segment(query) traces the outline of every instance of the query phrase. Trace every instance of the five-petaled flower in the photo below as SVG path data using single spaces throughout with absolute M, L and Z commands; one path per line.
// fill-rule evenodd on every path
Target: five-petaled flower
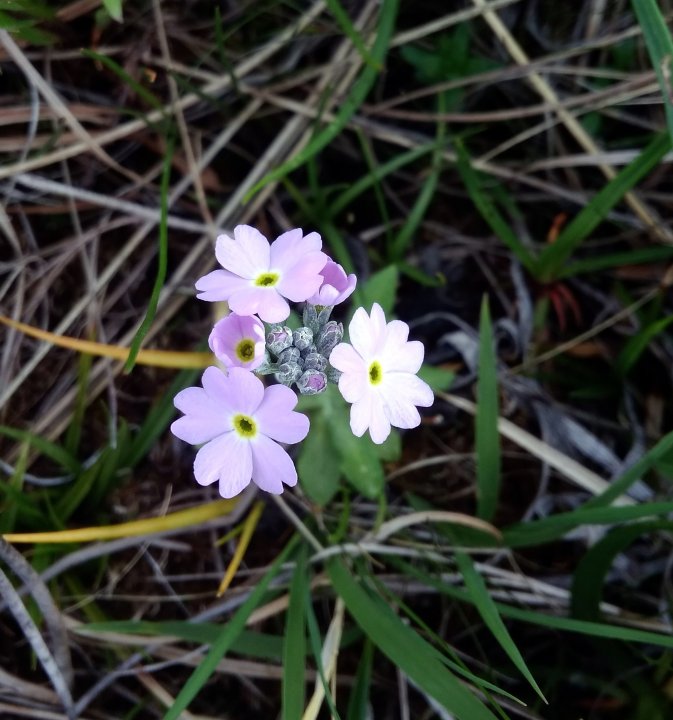
M 317 292 L 308 299 L 309 304 L 320 306 L 334 306 L 344 301 L 352 294 L 355 289 L 357 280 L 355 274 L 351 274 L 347 276 L 342 266 L 330 259 L 328 260 L 321 272 L 323 280 L 322 284 Z
M 307 436 L 310 420 L 304 415 L 294 411 L 297 401 L 296 393 L 282 385 L 274 385 L 265 389 L 261 380 L 248 370 L 232 367 L 227 375 L 216 367 L 208 367 L 202 377 L 202 387 L 189 387 L 175 395 L 174 404 L 185 415 L 172 423 L 171 430 L 177 437 L 192 444 L 204 444 L 197 453 L 194 464 L 194 471 L 197 482 L 203 486 L 218 482 L 220 494 L 227 499 L 236 496 L 252 481 L 263 490 L 276 494 L 282 493 L 283 485 L 294 486 L 297 481 L 296 469 L 289 455 L 278 443 L 297 443 Z
M 240 315 L 258 314 L 262 320 L 272 323 L 283 322 L 289 315 L 290 309 L 286 299 L 296 302 L 304 301 L 317 292 L 325 279 L 320 273 L 329 258 L 321 252 L 322 242 L 319 234 L 314 232 L 304 236 L 301 229 L 293 229 L 279 236 L 272 244 L 256 229 L 246 225 L 239 225 L 234 228 L 234 238 L 222 234 L 217 238 L 215 250 L 216 257 L 223 269 L 213 271 L 197 281 L 198 298 L 209 301 L 228 301 L 232 311 Z
M 242 316 L 232 313 L 216 323 L 208 339 L 209 346 L 217 358 L 226 368 L 239 367 L 254 370 L 262 364 L 265 356 L 265 331 L 263 323 L 257 318 L 252 316 Z
M 429 386 L 416 375 L 423 361 L 424 349 L 420 341 L 408 341 L 409 326 L 398 319 L 387 323 L 381 306 L 374 302 L 370 315 L 361 307 L 355 312 L 349 326 L 350 344 L 341 343 L 332 350 L 329 359 L 331 365 L 342 373 L 338 383 L 339 389 L 346 401 L 352 403 L 350 418 L 351 429 L 356 436 L 362 436 L 368 428 L 374 443 L 381 444 L 388 436 L 392 426 L 403 428 L 412 428 L 420 425 L 420 416 L 415 406 L 429 407 L 435 399 Z

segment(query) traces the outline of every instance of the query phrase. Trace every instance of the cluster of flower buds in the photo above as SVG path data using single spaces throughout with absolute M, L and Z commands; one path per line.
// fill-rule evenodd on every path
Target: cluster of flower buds
M 382 309 L 375 302 L 369 316 L 363 308 L 357 309 L 349 326 L 351 344 L 343 343 L 344 326 L 330 318 L 334 306 L 346 300 L 355 290 L 356 278 L 322 252 L 322 240 L 316 232 L 304 236 L 301 228 L 288 231 L 271 243 L 255 229 L 244 225 L 235 227 L 233 237 L 219 235 L 214 252 L 221 267 L 196 281 L 197 297 L 207 301 L 227 301 L 232 313 L 215 323 L 208 344 L 225 371 L 210 366 L 203 375 L 201 387 L 183 389 L 175 398 L 175 406 L 185 414 L 170 426 L 176 436 L 193 444 L 203 444 L 196 457 L 194 470 L 197 481 L 204 485 L 217 481 L 222 496 L 234 497 L 252 480 L 263 489 L 276 494 L 297 482 L 296 468 L 281 444 L 293 444 L 305 439 L 309 429 L 309 418 L 293 410 L 298 400 L 293 387 L 301 394 L 314 395 L 324 392 L 330 382 L 337 384 L 343 397 L 351 404 L 351 429 L 358 437 L 368 430 L 375 443 L 383 443 L 392 427 L 411 428 L 421 423 L 416 406 L 429 406 L 434 401 L 430 388 L 416 376 L 424 355 L 422 343 L 408 340 L 408 325 L 397 320 L 387 323 Z M 303 303 L 302 326 L 294 330 L 284 324 L 290 313 L 289 302 Z M 272 375 L 278 384 L 265 388 L 258 375 Z

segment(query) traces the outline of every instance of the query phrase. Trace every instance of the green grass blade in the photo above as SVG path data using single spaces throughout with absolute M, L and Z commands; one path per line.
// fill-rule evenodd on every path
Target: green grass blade
M 467 589 L 484 622 L 507 655 L 542 700 L 548 703 L 537 683 L 529 670 L 521 653 L 511 637 L 501 618 L 496 605 L 490 595 L 485 582 L 474 566 L 470 557 L 464 553 L 458 552 L 455 556 L 458 567 L 463 577 Z
M 673 247 L 666 246 L 636 249 L 579 260 L 567 264 L 559 271 L 558 278 L 573 277 L 577 275 L 595 272 L 611 268 L 661 262 L 669 260 L 673 257 Z
M 538 260 L 538 275 L 545 280 L 553 280 L 561 273 L 567 260 L 578 247 L 603 220 L 609 211 L 644 177 L 654 168 L 671 148 L 671 138 L 667 133 L 657 136 L 634 160 L 621 170 L 615 178 L 606 184 L 561 232 L 555 242 L 543 250 Z
M 436 142 L 425 144 L 395 156 L 384 164 L 371 168 L 370 173 L 355 182 L 329 204 L 332 217 L 336 216 L 351 204 L 359 196 L 370 188 L 377 185 L 386 177 L 401 168 L 425 156 L 436 148 Z
M 533 275 L 537 277 L 536 260 L 529 250 L 525 247 L 516 234 L 504 219 L 488 196 L 482 189 L 480 179 L 476 171 L 472 167 L 470 158 L 462 141 L 456 139 L 455 146 L 457 157 L 457 167 L 469 196 L 484 220 L 517 258 Z
M 307 160 L 328 145 L 343 129 L 348 121 L 364 101 L 372 87 L 379 72 L 377 68 L 383 66 L 389 43 L 395 27 L 399 0 L 383 0 L 379 15 L 380 21 L 371 55 L 376 65 L 367 65 L 353 85 L 350 93 L 343 103 L 335 118 L 317 135 L 309 143 L 302 151 L 265 176 L 249 190 L 244 199 L 246 203 L 260 189 L 271 182 L 276 181 L 305 164 Z
M 386 603 L 364 590 L 353 577 L 341 560 L 333 559 L 328 562 L 327 568 L 335 590 L 342 598 L 350 615 L 377 647 L 392 663 L 413 680 L 420 689 L 428 694 L 460 720 L 496 720 L 492 712 L 454 677 L 437 658 L 437 651 L 397 617 Z
M 374 651 L 374 646 L 369 638 L 365 638 L 361 655 L 355 678 L 355 682 L 349 698 L 347 713 L 347 720 L 361 720 L 367 717 L 367 710 L 370 693 Z
M 626 375 L 633 367 L 654 338 L 666 329 L 673 321 L 673 316 L 668 316 L 650 324 L 640 330 L 631 337 L 617 357 L 616 368 L 622 375 Z
M 89 376 L 93 360 L 93 356 L 89 354 L 83 353 L 79 356 L 77 379 L 77 391 L 71 420 L 66 435 L 64 442 L 65 448 L 70 455 L 76 457 L 80 442 L 84 416 L 87 404 L 87 395 Z
M 632 485 L 673 451 L 673 432 L 669 432 L 660 441 L 644 455 L 619 478 L 611 483 L 610 487 L 601 494 L 587 501 L 581 508 L 588 509 L 609 506 L 616 498 L 624 494 Z
M 124 370 L 127 374 L 133 367 L 142 342 L 152 323 L 157 309 L 159 297 L 166 279 L 168 258 L 168 228 L 167 224 L 168 206 L 168 195 L 171 167 L 174 145 L 173 139 L 168 139 L 161 181 L 160 192 L 161 196 L 160 211 L 158 261 L 157 273 L 145 316 L 131 343 L 128 357 L 124 365 Z
M 18 441 L 26 442 L 41 453 L 55 462 L 64 469 L 70 472 L 77 473 L 80 469 L 80 463 L 66 449 L 28 431 L 13 428 L 6 426 L 0 425 L 0 433 Z
M 21 495 L 27 463 L 30 446 L 27 442 L 21 446 L 13 473 L 9 478 L 3 491 L 6 496 L 5 502 L 0 508 L 0 536 L 13 531 L 19 510 L 19 503 L 14 499 Z
M 295 536 L 278 555 L 265 575 L 256 585 L 246 600 L 239 608 L 214 639 L 209 652 L 191 675 L 187 681 L 164 717 L 164 720 L 177 720 L 209 679 L 220 661 L 231 648 L 233 643 L 243 630 L 248 618 L 262 600 L 271 581 L 296 545 L 297 537 Z
M 673 513 L 673 502 L 652 502 L 632 506 L 579 508 L 579 509 L 533 522 L 529 522 L 515 525 L 503 530 L 503 544 L 511 548 L 528 547 L 538 545 L 556 540 L 575 527 L 594 524 L 607 525 L 615 524 Z
M 648 51 L 661 89 L 665 107 L 669 135 L 673 140 L 673 85 L 671 79 L 673 56 L 673 40 L 661 11 L 656 0 L 632 0 L 632 4 L 635 14 L 642 29 Z
M 574 573 L 571 591 L 571 608 L 574 616 L 581 620 L 596 621 L 600 620 L 600 605 L 605 578 L 616 556 L 644 534 L 662 530 L 670 532 L 673 528 L 673 521 L 662 520 L 660 521 L 640 522 L 629 526 L 616 528 L 589 549 L 580 561 Z
M 479 358 L 479 376 L 477 388 L 477 410 L 475 420 L 475 438 L 477 473 L 477 513 L 479 517 L 490 521 L 494 515 L 497 507 L 501 481 L 500 442 L 498 427 L 498 396 L 497 369 L 492 328 L 488 303 L 488 299 L 484 297 L 481 308 Z
M 303 546 L 294 569 L 290 591 L 283 648 L 282 711 L 281 716 L 283 720 L 294 720 L 302 717 L 305 702 L 306 650 L 306 634 L 305 630 L 306 610 L 306 602 L 309 592 L 309 584 L 307 570 L 307 557 L 305 545 Z
M 325 0 L 327 6 L 341 28 L 345 36 L 349 38 L 362 57 L 364 62 L 368 64 L 373 70 L 378 71 L 382 69 L 382 64 L 373 59 L 362 38 L 352 23 L 347 13 L 338 0 Z

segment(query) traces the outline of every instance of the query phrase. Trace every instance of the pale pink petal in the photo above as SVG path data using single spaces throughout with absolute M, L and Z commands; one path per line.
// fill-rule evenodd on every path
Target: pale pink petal
M 385 342 L 387 330 L 386 318 L 383 310 L 378 303 L 373 303 L 370 315 L 370 331 L 372 334 L 372 342 L 375 348 L 377 348 L 377 352 L 381 351 Z
M 308 417 L 293 410 L 297 403 L 297 396 L 290 388 L 280 385 L 274 385 L 267 388 L 262 402 L 255 414 L 255 419 L 259 424 L 259 431 L 273 440 L 280 442 L 291 444 L 299 442 L 305 438 L 308 433 L 309 427 Z
M 264 386 L 261 380 L 249 370 L 236 367 L 232 367 L 226 377 L 227 389 L 227 399 L 234 412 L 253 416 L 261 403 L 264 396 Z
M 324 266 L 328 256 L 321 252 L 312 252 L 296 258 L 293 264 L 286 269 L 282 270 L 280 279 L 276 287 L 281 294 L 294 302 L 300 302 L 305 300 L 315 293 L 321 287 L 323 279 L 319 272 Z
M 271 244 L 270 259 L 270 267 L 283 271 L 290 269 L 296 262 L 298 258 L 305 254 L 320 251 L 322 247 L 322 242 L 319 234 L 314 232 L 310 233 L 304 237 L 302 229 L 297 228 L 286 232 L 281 235 Z
M 192 444 L 200 444 L 208 441 L 230 429 L 230 414 L 210 398 L 202 388 L 196 387 L 190 387 L 178 393 L 174 399 L 174 405 L 186 415 L 173 422 L 171 426 L 171 432 L 177 437 Z
M 263 272 L 268 271 L 270 254 L 269 243 L 259 231 L 249 226 L 242 225 L 234 227 L 234 238 L 221 234 L 216 241 L 215 252 L 218 262 L 227 270 L 246 279 L 253 279 Z
M 409 333 L 409 326 L 405 322 L 398 320 L 392 320 L 387 324 L 384 344 L 384 348 L 389 349 L 396 349 L 407 342 Z
M 240 315 L 249 315 L 258 314 L 260 318 L 266 322 L 273 323 L 283 322 L 289 316 L 290 308 L 288 304 L 279 294 L 274 287 L 269 288 L 250 286 L 233 294 L 229 299 L 230 309 Z
M 397 387 L 391 388 L 386 387 L 381 392 L 381 397 L 387 418 L 391 425 L 400 428 L 407 429 L 417 427 L 421 421 L 420 415 L 414 404 L 407 399 L 404 395 Z
M 351 406 L 350 415 L 350 423 L 351 429 L 354 435 L 361 437 L 370 426 L 371 418 L 372 402 L 373 392 L 369 392 Z
M 195 478 L 200 485 L 208 485 L 219 480 L 219 491 L 222 497 L 229 498 L 233 497 L 240 493 L 250 482 L 252 473 L 252 461 L 250 445 L 247 441 L 240 441 L 234 432 L 230 432 L 215 439 L 203 446 L 196 455 L 194 466 Z
M 350 296 L 354 290 L 357 282 L 355 274 L 352 274 L 347 276 L 341 265 L 329 259 L 320 274 L 323 278 L 323 283 L 318 292 L 309 298 L 308 302 L 315 305 L 333 306 L 342 302 Z
M 227 300 L 233 292 L 249 285 L 249 281 L 239 277 L 225 270 L 215 270 L 197 280 L 195 286 L 198 293 L 196 298 L 208 301 L 218 301 Z
M 232 313 L 217 322 L 210 334 L 208 340 L 209 346 L 218 359 L 227 367 L 242 367 L 253 370 L 263 363 L 265 348 L 264 326 L 258 318 L 250 316 L 242 316 Z M 242 359 L 238 356 L 237 349 L 240 342 L 248 339 L 254 346 L 253 356 L 247 360 Z
M 366 365 L 363 359 L 351 345 L 347 343 L 339 343 L 332 351 L 329 357 L 330 364 L 335 368 L 345 373 L 357 373 L 366 372 Z
M 370 318 L 364 308 L 360 307 L 355 312 L 350 322 L 348 330 L 350 341 L 355 349 L 366 362 L 372 355 L 375 348 L 373 334 L 371 328 Z
M 278 444 L 264 435 L 260 435 L 250 444 L 252 451 L 253 462 L 252 477 L 255 484 L 263 490 L 275 494 L 283 493 L 283 484 L 294 486 L 297 482 L 297 475 L 295 467 L 287 452 Z
M 424 356 L 424 345 L 419 341 L 410 341 L 394 349 L 386 348 L 381 357 L 381 361 L 386 373 L 391 372 L 398 372 L 416 374 L 420 368 L 422 364 Z
M 204 371 L 201 382 L 208 397 L 218 405 L 231 411 L 235 410 L 231 404 L 229 397 L 229 384 L 227 376 L 221 369 L 215 366 L 210 366 Z
M 371 404 L 371 412 L 369 430 L 372 441 L 377 444 L 381 444 L 386 440 L 390 433 L 391 429 L 391 424 L 387 416 L 382 399 L 378 392 L 372 393 Z
M 428 384 L 413 374 L 402 372 L 390 372 L 385 374 L 382 391 L 386 397 L 393 395 L 397 397 L 399 401 L 417 406 L 428 407 L 432 405 L 434 401 L 434 394 Z

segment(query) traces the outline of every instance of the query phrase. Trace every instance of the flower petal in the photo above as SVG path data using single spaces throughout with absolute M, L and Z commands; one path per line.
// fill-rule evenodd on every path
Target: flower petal
M 271 245 L 270 256 L 270 268 L 277 269 L 282 272 L 289 269 L 296 263 L 298 258 L 308 253 L 317 252 L 321 250 L 322 246 L 322 241 L 320 235 L 315 232 L 310 233 L 304 237 L 302 229 L 299 228 L 288 231 L 279 236 Z
M 219 235 L 216 241 L 215 253 L 218 261 L 225 269 L 243 278 L 252 279 L 269 269 L 270 250 L 268 241 L 260 232 L 251 226 L 239 225 L 234 228 L 234 238 L 224 235 Z
M 223 498 L 231 498 L 237 495 L 249 484 L 252 474 L 252 455 L 249 442 L 240 442 L 235 433 L 229 432 L 215 439 L 203 446 L 196 455 L 194 466 L 195 478 L 200 485 L 208 485 L 219 480 L 219 491 Z
M 283 493 L 283 484 L 294 486 L 297 482 L 297 474 L 295 466 L 287 452 L 278 444 L 264 435 L 259 435 L 251 445 L 252 453 L 252 476 L 254 483 L 263 490 L 275 494 Z
M 259 431 L 273 440 L 291 444 L 299 442 L 305 438 L 309 430 L 309 420 L 306 415 L 292 411 L 297 403 L 297 395 L 289 388 L 282 385 L 274 385 L 267 388 L 262 402 L 256 412 L 255 418 L 259 424 Z
M 368 392 L 363 395 L 361 399 L 351 405 L 350 416 L 350 423 L 351 429 L 354 435 L 360 438 L 369 427 L 371 418 L 371 409 L 373 392 Z
M 280 279 L 276 287 L 281 294 L 294 302 L 304 301 L 316 293 L 322 284 L 324 278 L 319 273 L 327 261 L 327 256 L 321 252 L 311 252 L 295 258 L 293 264 L 282 271 Z
M 395 396 L 398 401 L 422 407 L 430 407 L 434 402 L 434 396 L 433 392 L 428 384 L 413 374 L 404 372 L 390 372 L 385 374 L 382 392 L 387 399 L 391 396 Z
M 382 444 L 388 437 L 391 431 L 391 424 L 389 420 L 381 397 L 378 392 L 372 393 L 371 404 L 371 412 L 369 430 L 372 441 L 376 444 Z
M 186 415 L 171 423 L 171 432 L 180 439 L 195 445 L 207 442 L 230 429 L 230 423 L 229 414 L 210 398 L 202 388 L 196 387 L 189 387 L 177 394 L 174 400 L 175 406 Z
M 372 356 L 374 349 L 370 318 L 366 311 L 363 307 L 359 307 L 353 315 L 348 328 L 350 342 L 365 362 Z
M 238 291 L 229 298 L 229 303 L 231 310 L 240 315 L 249 315 L 258 314 L 260 318 L 266 322 L 273 323 L 283 322 L 289 316 L 290 310 L 288 303 L 281 297 L 274 287 L 268 288 L 252 286 Z
M 386 348 L 382 361 L 386 373 L 393 372 L 416 374 L 419 370 L 422 364 L 424 356 L 424 345 L 419 341 L 410 341 L 394 350 Z
M 235 412 L 254 416 L 264 397 L 264 386 L 261 380 L 249 370 L 236 367 L 232 367 L 226 377 L 227 389 L 227 395 L 226 399 Z
M 330 364 L 335 368 L 343 372 L 352 373 L 366 372 L 366 365 L 364 361 L 354 348 L 353 346 L 347 343 L 340 343 L 334 347 L 330 354 L 329 359 Z
M 218 301 L 227 300 L 233 292 L 249 285 L 249 281 L 239 277 L 225 270 L 216 270 L 198 279 L 195 286 L 198 293 L 196 298 L 207 301 Z

